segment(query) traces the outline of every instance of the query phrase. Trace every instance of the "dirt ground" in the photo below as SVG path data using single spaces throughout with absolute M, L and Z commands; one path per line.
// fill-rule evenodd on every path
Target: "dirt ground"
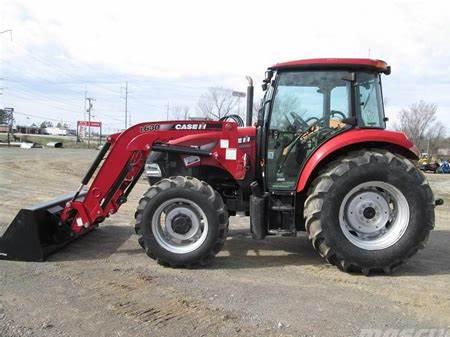
M 104 222 L 99 229 L 72 244 L 42 263 L 0 261 L 0 336 L 223 336 L 359 336 L 361 328 L 450 328 L 450 175 L 428 175 L 435 193 L 448 203 L 437 210 L 437 224 L 427 246 L 392 276 L 374 276 L 348 275 L 324 263 L 313 250 L 305 236 L 294 238 L 273 238 L 255 242 L 249 237 L 247 218 L 232 218 L 230 235 L 223 250 L 209 268 L 197 270 L 170 269 L 159 266 L 145 255 L 139 246 L 132 225 L 137 200 L 147 187 L 145 180 L 138 184 L 129 199 L 118 214 Z M 95 155 L 96 151 L 61 149 L 37 149 L 27 150 L 2 148 L 0 152 L 0 234 L 21 207 L 50 199 L 76 189 L 83 174 Z

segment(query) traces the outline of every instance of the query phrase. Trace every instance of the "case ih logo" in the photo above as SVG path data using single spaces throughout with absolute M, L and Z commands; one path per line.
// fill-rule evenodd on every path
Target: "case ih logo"
M 205 123 L 202 123 L 198 124 L 177 124 L 173 127 L 177 130 L 202 130 L 206 129 L 207 124 Z

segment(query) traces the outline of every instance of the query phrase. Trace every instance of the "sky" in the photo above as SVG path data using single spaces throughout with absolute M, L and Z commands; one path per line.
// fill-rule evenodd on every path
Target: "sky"
M 387 114 L 393 124 L 397 118 L 399 110 L 421 100 L 438 104 L 438 118 L 450 129 L 450 3 L 443 1 L 325 1 L 321 0 L 307 1 L 241 1 L 228 0 L 204 1 L 142 1 L 56 0 L 24 1 L 0 0 L 0 31 L 12 29 L 12 41 L 9 32 L 0 34 L 0 106 L 14 107 L 17 124 L 29 124 L 46 120 L 67 122 L 73 126 L 84 117 L 84 96 L 94 97 L 93 119 L 103 121 L 107 133 L 124 128 L 124 86 L 128 82 L 128 107 L 132 124 L 144 121 L 166 119 L 167 107 L 189 106 L 194 115 L 199 96 L 213 85 L 245 92 L 245 76 L 250 75 L 259 84 L 266 68 L 278 62 L 315 57 L 367 57 L 386 60 L 392 66 L 392 74 L 383 78 Z M 256 96 L 262 96 L 260 85 L 255 88 Z

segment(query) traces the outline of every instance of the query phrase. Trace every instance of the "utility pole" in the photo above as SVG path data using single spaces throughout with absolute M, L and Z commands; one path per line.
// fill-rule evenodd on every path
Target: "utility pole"
M 83 117 L 83 121 L 86 121 L 87 103 L 87 85 L 85 85 L 84 96 L 84 102 Z M 85 128 L 82 124 L 80 127 L 81 138 L 85 138 Z
M 14 117 L 13 112 L 14 114 L 14 108 L 5 108 L 3 109 L 6 114 L 6 119 L 8 127 L 7 136 L 8 148 L 10 145 L 10 134 L 12 134 L 12 129 L 14 121 Z
M 84 105 L 83 116 L 83 120 L 86 120 L 87 103 L 87 86 L 85 86 L 84 97 Z
M 88 114 L 88 148 L 90 148 L 91 132 L 91 117 L 93 117 L 95 116 L 92 116 L 91 111 L 93 107 L 93 103 L 91 102 L 95 101 L 95 99 L 90 97 L 86 97 L 86 99 L 88 103 L 88 107 L 86 110 L 86 111 Z
M 169 115 L 170 107 L 169 102 L 167 102 L 166 117 L 167 122 L 169 119 Z

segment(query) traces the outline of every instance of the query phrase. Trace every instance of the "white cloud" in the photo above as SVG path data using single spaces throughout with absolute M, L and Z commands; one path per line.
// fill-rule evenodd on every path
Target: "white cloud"
M 125 1 L 22 1 L 6 1 L 2 8 L 2 26 L 14 29 L 14 42 L 9 44 L 2 35 L 4 68 L 9 66 L 23 78 L 38 78 L 50 81 L 90 80 L 95 82 L 98 73 L 117 90 L 121 82 L 128 78 L 145 77 L 174 85 L 158 91 L 162 99 L 135 101 L 136 121 L 148 118 L 145 105 L 153 103 L 161 108 L 151 118 L 161 118 L 164 102 L 194 104 L 201 91 L 180 89 L 183 85 L 191 86 L 187 79 L 202 78 L 201 86 L 212 84 L 228 86 L 242 89 L 246 86 L 243 78 L 247 73 L 260 78 L 266 67 L 280 61 L 313 57 L 368 57 L 385 59 L 392 65 L 393 74 L 386 79 L 385 92 L 392 107 L 401 107 L 422 99 L 438 103 L 440 116 L 450 126 L 450 97 L 448 97 L 450 72 L 450 44 L 449 5 L 444 1 L 317 1 Z M 121 98 L 111 97 L 118 100 L 116 109 L 120 110 Z M 24 104 L 17 100 L 9 99 L 12 104 Z M 140 84 L 130 81 L 130 86 L 137 88 Z M 73 90 L 84 91 L 80 85 Z M 106 109 L 110 105 L 99 101 Z M 187 98 L 186 93 L 191 93 L 193 98 Z M 115 76 L 108 79 L 108 72 Z

